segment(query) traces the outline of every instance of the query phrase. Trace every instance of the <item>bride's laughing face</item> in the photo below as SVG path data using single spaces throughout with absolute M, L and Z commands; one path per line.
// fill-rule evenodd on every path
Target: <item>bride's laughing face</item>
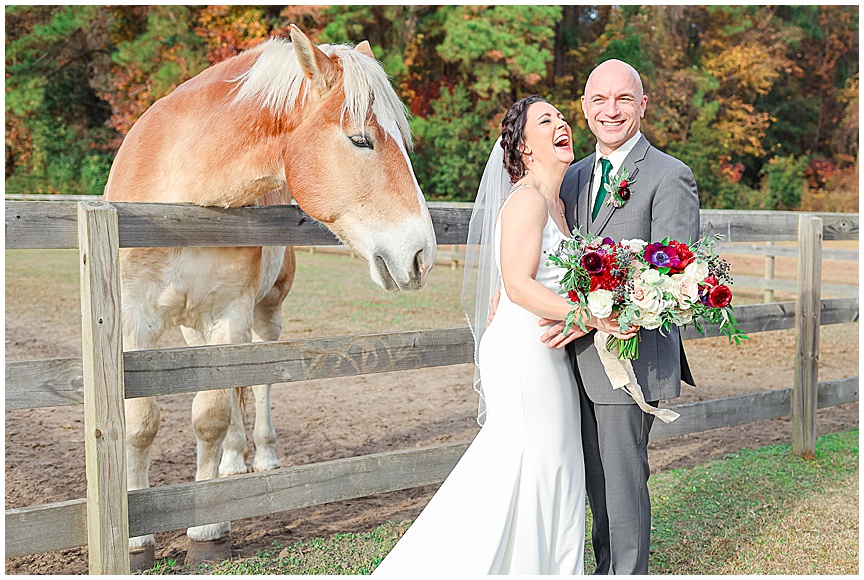
M 524 149 L 527 164 L 539 163 L 545 165 L 552 163 L 561 163 L 568 165 L 574 160 L 574 154 L 572 148 L 572 130 L 562 114 L 553 106 L 546 102 L 537 102 L 530 105 L 526 112 Z M 529 154 L 535 161 L 526 158 Z

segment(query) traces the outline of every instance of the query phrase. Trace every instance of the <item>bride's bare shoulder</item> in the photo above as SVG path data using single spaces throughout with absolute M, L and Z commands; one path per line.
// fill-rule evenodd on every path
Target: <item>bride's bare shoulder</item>
M 512 219 L 513 216 L 539 217 L 544 216 L 547 212 L 547 203 L 544 197 L 538 189 L 530 185 L 523 185 L 514 190 L 503 209 L 502 215 Z

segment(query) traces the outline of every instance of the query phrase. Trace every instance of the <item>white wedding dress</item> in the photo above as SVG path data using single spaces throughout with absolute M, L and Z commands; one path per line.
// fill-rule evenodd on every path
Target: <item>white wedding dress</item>
M 510 301 L 502 287 L 501 297 L 494 319 L 481 338 L 478 362 L 487 406 L 486 423 L 433 498 L 374 573 L 379 574 L 582 574 L 585 527 L 585 487 L 578 390 L 565 349 L 548 349 L 539 339 L 546 329 L 538 325 L 538 317 Z M 557 292 L 562 270 L 546 265 L 546 255 L 557 248 L 564 236 L 550 216 L 544 228 L 541 261 L 535 280 Z M 500 216 L 495 234 L 495 254 L 500 268 Z

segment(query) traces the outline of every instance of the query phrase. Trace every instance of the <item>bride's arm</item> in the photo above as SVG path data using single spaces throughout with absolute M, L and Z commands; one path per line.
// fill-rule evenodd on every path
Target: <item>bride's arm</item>
M 502 210 L 501 221 L 501 268 L 504 287 L 511 301 L 539 317 L 554 320 L 564 320 L 573 307 L 568 300 L 536 281 L 535 276 L 540 264 L 543 232 L 549 214 L 546 200 L 535 188 L 527 187 L 518 191 Z M 603 330 L 619 338 L 626 339 L 635 335 L 635 329 L 627 333 L 620 333 L 617 322 L 612 317 L 598 319 L 586 311 L 582 315 L 587 326 Z
M 572 307 L 566 299 L 536 281 L 535 276 L 540 264 L 543 230 L 547 222 L 548 208 L 545 198 L 534 188 L 529 187 L 519 190 L 503 209 L 501 217 L 501 268 L 503 281 L 506 292 L 511 301 L 538 316 L 559 320 L 564 319 Z

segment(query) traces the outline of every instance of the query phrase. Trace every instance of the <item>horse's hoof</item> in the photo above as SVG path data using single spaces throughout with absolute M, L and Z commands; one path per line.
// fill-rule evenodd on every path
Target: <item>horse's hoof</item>
M 190 540 L 185 561 L 185 566 L 193 566 L 204 563 L 220 563 L 231 558 L 230 536 L 226 536 L 217 540 L 209 541 L 200 541 Z
M 151 544 L 147 544 L 139 548 L 129 551 L 130 563 L 130 569 L 132 572 L 149 570 L 155 566 L 155 546 Z

